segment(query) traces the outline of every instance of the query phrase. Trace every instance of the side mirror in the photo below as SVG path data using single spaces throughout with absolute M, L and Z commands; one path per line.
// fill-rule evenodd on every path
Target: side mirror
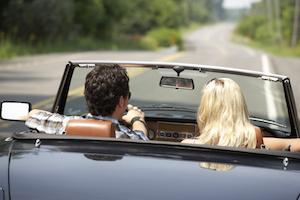
M 31 110 L 31 104 L 26 102 L 5 101 L 4 101 L 1 103 L 0 112 L 0 118 L 4 120 L 21 121 L 25 121 L 27 118 L 28 114 Z
M 178 89 L 184 89 L 193 90 L 194 88 L 194 86 L 193 79 L 189 78 L 176 77 L 172 77 L 162 76 L 160 82 L 160 86 L 162 87 L 166 87 Z

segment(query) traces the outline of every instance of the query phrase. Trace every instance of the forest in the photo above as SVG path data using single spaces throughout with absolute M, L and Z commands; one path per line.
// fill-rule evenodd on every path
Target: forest
M 115 50 L 132 49 L 140 50 L 144 49 L 151 50 L 176 45 L 183 51 L 183 43 L 182 36 L 185 31 L 204 25 L 231 20 L 238 20 L 234 38 L 241 38 L 236 42 L 246 41 L 247 45 L 251 45 L 275 53 L 282 51 L 288 55 L 293 54 L 300 56 L 300 28 L 299 0 L 263 0 L 252 4 L 251 9 L 239 10 L 227 10 L 222 7 L 223 0 L 62 0 L 0 0 L 0 60 L 10 59 L 17 56 L 29 55 L 52 52 L 103 49 Z
M 144 0 L 45 0 L 0 0 L 0 57 L 14 57 L 13 53 L 20 54 L 25 54 L 31 51 L 37 51 L 42 53 L 46 51 L 67 51 L 71 49 L 107 49 L 111 48 L 119 49 L 121 48 L 154 49 L 161 46 L 168 46 L 175 44 L 182 48 L 181 30 L 191 27 L 194 24 L 198 25 L 211 23 L 219 20 L 223 18 L 222 0 Z
M 299 40 L 300 36 L 300 4 L 300 0 L 261 0 L 263 1 L 253 4 L 251 10 L 248 11 L 239 22 L 236 28 L 236 33 L 245 37 L 255 42 L 260 47 L 266 47 L 276 49 L 281 51 L 289 49 L 289 50 L 298 52 L 299 57 L 300 55 L 300 44 Z

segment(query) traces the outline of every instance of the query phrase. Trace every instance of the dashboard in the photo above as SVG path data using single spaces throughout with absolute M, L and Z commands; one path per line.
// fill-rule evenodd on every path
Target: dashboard
M 191 139 L 195 137 L 199 136 L 199 129 L 196 123 L 187 123 L 169 122 L 165 121 L 161 120 L 163 121 L 147 121 L 148 129 L 148 137 L 150 140 L 165 141 L 180 142 L 185 139 Z M 262 129 L 262 136 L 265 137 L 274 137 L 274 135 L 273 135 L 267 131 Z
M 155 122 L 151 121 L 147 121 L 148 129 L 148 136 L 150 140 L 167 141 L 180 142 L 184 139 L 193 138 L 197 135 L 198 131 L 198 128 L 196 124 L 192 123 L 179 123 L 173 122 L 159 121 Z

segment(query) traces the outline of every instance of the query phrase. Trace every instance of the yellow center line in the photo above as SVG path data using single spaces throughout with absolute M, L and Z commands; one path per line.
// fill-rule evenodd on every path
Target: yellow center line
M 51 98 L 45 100 L 32 105 L 32 108 L 38 108 L 43 106 L 54 101 L 55 99 L 55 97 L 51 97 Z
M 170 62 L 175 60 L 186 55 L 188 53 L 185 51 L 181 51 L 183 52 L 179 52 L 166 56 L 161 58 L 157 60 L 154 61 L 158 62 Z
M 73 90 L 69 91 L 68 95 L 73 95 L 77 93 L 82 92 L 84 90 L 84 86 L 82 86 Z
M 12 122 L 6 122 L 8 123 L 1 124 L 0 128 L 1 127 L 2 128 L 6 128 L 10 126 L 10 125 L 14 123 Z M 0 122 L 3 121 L 2 119 Z
M 208 43 L 221 51 L 222 54 L 225 55 L 228 53 L 227 49 L 222 45 L 221 45 L 218 43 L 211 41 L 211 35 L 217 31 L 219 30 L 216 29 L 212 32 L 208 32 L 204 37 L 205 42 Z
M 155 62 L 170 62 L 175 60 L 186 55 L 188 53 L 184 51 L 185 52 L 177 52 L 173 54 L 166 56 L 156 60 L 153 61 Z M 150 69 L 146 68 L 139 68 L 137 69 L 133 68 L 129 68 L 131 69 L 127 69 L 128 74 L 130 78 L 132 78 L 141 74 Z
M 226 55 L 228 52 L 226 48 L 224 46 L 217 43 L 215 43 L 211 42 L 211 46 L 212 45 L 219 49 L 223 55 Z

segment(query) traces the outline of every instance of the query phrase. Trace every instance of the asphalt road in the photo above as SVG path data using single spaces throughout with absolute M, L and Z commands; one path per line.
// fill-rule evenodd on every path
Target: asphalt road
M 83 59 L 98 60 L 164 61 L 173 62 L 191 63 L 239 68 L 266 72 L 290 76 L 298 110 L 298 114 L 300 117 L 300 102 L 296 100 L 300 99 L 300 59 L 284 58 L 278 58 L 248 47 L 231 43 L 229 39 L 235 24 L 224 23 L 205 27 L 190 32 L 185 35 L 185 52 L 177 52 L 175 47 L 155 52 L 151 51 L 93 51 L 51 54 L 41 55 L 19 58 L 3 62 L 0 62 L 0 100 L 10 100 L 31 102 L 34 108 L 51 109 L 51 104 L 58 89 L 65 65 L 70 60 L 79 60 Z M 8 132 L 14 132 L 26 129 L 22 122 L 11 123 L 11 122 L 0 121 L 0 135 L 4 136 Z

